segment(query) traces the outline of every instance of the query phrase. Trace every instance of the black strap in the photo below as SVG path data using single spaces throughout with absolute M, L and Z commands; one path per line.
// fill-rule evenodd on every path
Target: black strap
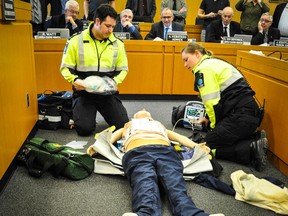
M 42 176 L 53 164 L 51 161 L 46 161 L 42 167 L 36 166 L 35 165 L 36 160 L 36 156 L 35 152 L 31 151 L 30 151 L 28 155 L 27 163 L 28 173 L 33 176 L 38 178 Z
M 53 173 L 55 177 L 61 176 L 59 175 L 64 171 L 68 164 L 68 160 L 67 162 L 66 158 L 63 158 L 59 164 L 58 162 L 57 166 L 56 164 L 53 170 Z

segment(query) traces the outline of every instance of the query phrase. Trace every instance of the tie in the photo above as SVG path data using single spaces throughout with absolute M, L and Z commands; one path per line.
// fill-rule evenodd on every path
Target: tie
M 169 29 L 169 27 L 165 27 L 164 38 L 164 40 L 167 40 L 167 33 Z
M 32 0 L 32 21 L 37 24 L 43 23 L 42 22 L 42 18 L 41 5 L 39 0 Z
M 227 26 L 224 26 L 223 36 L 228 36 L 227 31 Z
M 268 43 L 268 32 L 267 30 L 264 34 L 264 43 Z

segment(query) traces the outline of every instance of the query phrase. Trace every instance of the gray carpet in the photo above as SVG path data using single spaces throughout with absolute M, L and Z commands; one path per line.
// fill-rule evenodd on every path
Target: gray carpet
M 44 174 L 40 179 L 36 179 L 28 175 L 27 170 L 23 167 L 18 167 L 12 177 L 9 183 L 0 196 L 0 215 L 7 216 L 45 215 L 46 216 L 82 215 L 89 216 L 121 216 L 123 213 L 131 211 L 131 190 L 125 177 L 117 176 L 92 174 L 91 176 L 83 180 L 77 181 L 72 181 L 63 177 L 56 179 L 48 173 Z M 223 213 L 227 216 L 245 216 L 256 215 L 267 216 L 278 215 L 273 212 L 235 200 L 233 196 L 226 195 L 220 192 L 203 187 L 192 182 L 187 182 L 188 192 L 197 206 L 209 213 Z M 130 118 L 137 111 L 144 108 L 151 112 L 154 119 L 161 121 L 168 129 L 172 129 L 171 118 L 172 107 L 186 103 L 183 101 L 148 101 L 138 100 L 134 101 L 126 100 L 123 102 L 127 109 Z M 267 167 L 262 173 L 256 172 L 252 167 L 248 167 L 233 163 L 224 161 L 218 161 L 224 168 L 223 172 L 219 179 L 231 185 L 230 174 L 237 170 L 243 170 L 244 172 L 253 174 L 258 177 L 271 176 L 285 182 L 286 186 L 288 185 L 288 178 L 281 173 L 270 164 Z M 79 137 L 74 130 L 59 130 L 55 131 L 39 130 L 36 136 L 60 143 L 65 144 L 73 140 L 80 141 L 88 141 L 87 147 L 94 143 L 94 137 Z M 97 116 L 97 132 L 105 129 L 107 125 L 101 116 Z M 165 198 L 163 201 L 163 216 L 171 216 L 168 203 Z M 191 136 L 191 130 L 182 128 L 183 129 L 176 128 L 175 131 L 187 136 Z

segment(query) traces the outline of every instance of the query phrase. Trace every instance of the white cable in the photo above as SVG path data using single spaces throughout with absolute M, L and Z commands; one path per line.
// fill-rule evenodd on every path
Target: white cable
M 179 118 L 181 119 L 178 119 L 174 125 L 173 126 L 172 132 L 173 131 L 174 131 L 178 122 L 182 120 L 186 120 L 183 118 Z M 193 123 L 192 123 L 189 121 L 184 121 L 187 122 L 191 125 L 192 132 L 194 132 L 194 128 Z

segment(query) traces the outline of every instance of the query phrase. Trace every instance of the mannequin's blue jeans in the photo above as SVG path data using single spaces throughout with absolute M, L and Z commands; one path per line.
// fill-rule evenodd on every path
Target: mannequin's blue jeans
M 148 215 L 161 216 L 162 212 L 161 201 L 158 183 L 162 184 L 163 187 L 170 204 L 172 213 L 175 216 L 205 216 L 209 215 L 202 210 L 197 208 L 191 199 L 187 194 L 186 183 L 183 177 L 183 166 L 179 156 L 173 146 L 153 145 L 138 147 L 127 152 L 122 159 L 124 171 L 132 188 L 132 210 L 140 216 Z

